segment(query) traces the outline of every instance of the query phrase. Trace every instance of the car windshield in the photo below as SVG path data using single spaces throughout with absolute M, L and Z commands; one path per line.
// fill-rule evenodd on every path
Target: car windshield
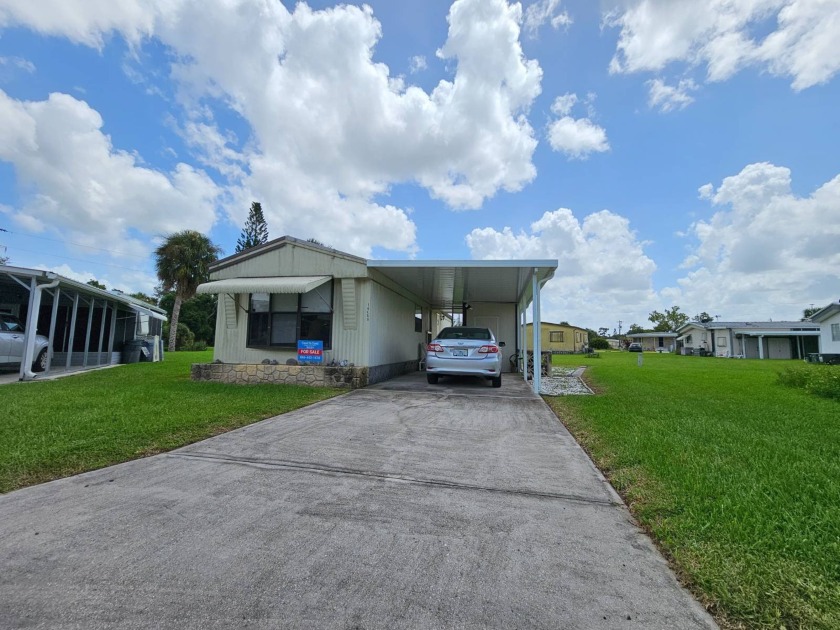
M 438 335 L 437 338 L 442 340 L 455 339 L 480 340 L 492 340 L 491 332 L 485 328 L 453 327 L 443 329 Z

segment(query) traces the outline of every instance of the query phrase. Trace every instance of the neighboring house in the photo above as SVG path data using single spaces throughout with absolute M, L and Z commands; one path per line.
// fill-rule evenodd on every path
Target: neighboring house
M 37 269 L 0 265 L 0 313 L 16 317 L 23 326 L 25 339 L 14 348 L 0 348 L 0 355 L 12 357 L 3 362 L 19 364 L 21 380 L 36 378 L 29 368 L 38 357 L 33 355 L 37 335 L 48 340 L 45 375 L 55 370 L 87 369 L 121 362 L 123 351 L 130 342 L 147 342 L 149 356 L 161 356 L 153 351 L 157 349 L 163 323 L 168 318 L 162 309 L 118 292 L 102 290 L 51 272 Z
M 464 261 L 368 260 L 311 242 L 285 236 L 217 261 L 211 266 L 210 281 L 199 286 L 197 293 L 219 294 L 213 364 L 193 366 L 194 379 L 233 382 L 299 382 L 314 385 L 360 387 L 418 369 L 424 362 L 426 342 L 456 317 L 468 325 L 491 328 L 498 342 L 503 342 L 503 365 L 510 370 L 510 357 L 532 342 L 524 336 L 525 307 L 534 302 L 532 317 L 539 320 L 539 300 L 533 297 L 554 274 L 557 260 L 503 261 Z M 315 365 L 302 365 L 309 357 L 307 345 L 317 354 Z
M 820 349 L 819 347 L 820 360 L 824 362 L 840 363 L 840 301 L 832 303 L 811 316 L 810 320 L 820 326 Z
M 621 348 L 622 344 L 621 345 L 621 340 L 614 338 L 607 338 L 606 341 L 607 341 L 609 345 L 611 350 L 618 350 Z
M 677 337 L 677 333 L 667 332 L 652 332 L 650 333 L 629 333 L 625 336 L 632 342 L 640 343 L 644 351 L 669 352 L 673 352 L 675 348 L 675 341 Z
M 818 352 L 820 330 L 819 325 L 809 322 L 728 322 L 715 321 L 706 323 L 689 322 L 678 329 L 677 343 L 682 354 L 704 354 L 720 357 L 729 357 L 759 359 L 803 359 L 810 353 Z
M 543 352 L 562 353 L 581 353 L 588 344 L 588 333 L 586 329 L 566 324 L 559 324 L 542 321 L 541 326 L 541 348 Z M 533 325 L 529 322 L 526 327 L 526 333 L 530 342 L 533 337 Z

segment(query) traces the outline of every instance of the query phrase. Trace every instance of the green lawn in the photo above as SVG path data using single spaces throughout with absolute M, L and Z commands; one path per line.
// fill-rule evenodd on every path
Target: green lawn
M 0 385 L 0 493 L 21 487 L 165 451 L 336 395 L 342 390 L 279 385 L 243 386 L 191 381 L 189 377 L 190 363 L 212 361 L 212 351 L 168 353 L 163 363 L 138 363 L 50 381 Z
M 600 396 L 547 398 L 557 414 L 588 451 L 673 562 L 678 573 L 725 626 L 759 628 L 840 628 L 840 403 L 780 384 L 777 374 L 794 362 L 720 359 L 644 353 L 641 368 L 634 353 L 601 352 L 599 358 L 555 356 L 555 365 L 588 365 L 587 378 Z

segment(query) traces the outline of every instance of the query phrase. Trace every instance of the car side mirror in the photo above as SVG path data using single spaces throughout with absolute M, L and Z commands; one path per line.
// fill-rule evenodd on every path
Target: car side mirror
M 503 348 L 504 347 L 506 346 L 506 343 L 502 341 L 498 343 L 498 346 Z

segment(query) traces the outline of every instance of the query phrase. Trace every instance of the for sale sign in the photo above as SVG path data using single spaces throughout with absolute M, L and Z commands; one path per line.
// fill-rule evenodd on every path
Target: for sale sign
M 300 340 L 298 343 L 298 361 L 302 364 L 318 364 L 322 363 L 323 355 L 323 341 L 319 340 Z

